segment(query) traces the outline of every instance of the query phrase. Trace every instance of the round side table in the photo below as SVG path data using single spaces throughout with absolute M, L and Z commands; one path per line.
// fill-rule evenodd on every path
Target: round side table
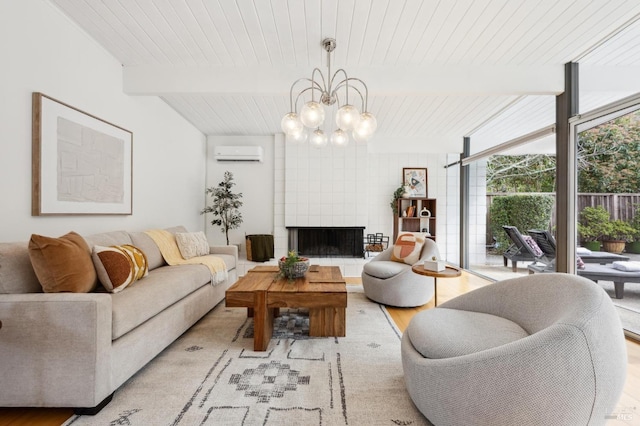
M 452 278 L 461 276 L 461 270 L 455 267 L 450 266 L 446 266 L 446 269 L 441 271 L 433 271 L 425 269 L 423 264 L 419 264 L 412 267 L 412 271 L 417 274 L 432 277 L 434 278 L 434 306 L 437 306 L 437 278 Z

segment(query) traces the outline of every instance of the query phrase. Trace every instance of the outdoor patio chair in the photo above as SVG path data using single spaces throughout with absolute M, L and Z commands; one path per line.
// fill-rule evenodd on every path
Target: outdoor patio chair
M 554 260 L 556 256 L 556 242 L 551 233 L 545 230 L 528 230 L 527 233 L 531 236 L 548 259 Z M 582 252 L 578 254 L 584 263 L 598 263 L 602 265 L 616 261 L 628 261 L 630 257 L 617 254 L 597 251 L 593 251 L 589 252 Z M 553 266 L 551 263 L 549 266 Z
M 504 225 L 503 228 L 513 243 L 506 250 L 503 255 L 504 267 L 508 266 L 508 260 L 511 260 L 512 264 L 512 271 L 517 273 L 517 261 L 526 261 L 539 262 L 549 264 L 552 259 L 548 259 L 541 250 L 535 251 L 533 247 L 525 239 L 525 238 L 515 226 Z

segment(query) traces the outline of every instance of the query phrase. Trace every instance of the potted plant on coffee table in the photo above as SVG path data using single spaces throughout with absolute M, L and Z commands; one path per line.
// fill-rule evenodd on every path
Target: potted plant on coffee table
M 608 230 L 603 237 L 603 247 L 605 251 L 618 254 L 623 252 L 627 242 L 631 241 L 636 231 L 629 223 L 618 219 L 619 220 L 610 221 Z
M 579 213 L 578 232 L 581 244 L 581 245 L 586 248 L 593 251 L 599 251 L 601 247 L 601 241 L 604 235 L 608 232 L 610 225 L 610 217 L 608 211 L 599 205 L 598 207 L 586 207 Z

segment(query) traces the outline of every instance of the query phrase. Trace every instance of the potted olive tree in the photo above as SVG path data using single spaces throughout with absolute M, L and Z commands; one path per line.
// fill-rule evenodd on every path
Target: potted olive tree
M 579 215 L 578 232 L 580 240 L 582 246 L 590 250 L 599 251 L 601 247 L 601 241 L 604 235 L 608 232 L 610 225 L 610 217 L 608 211 L 599 205 L 598 207 L 586 207 L 581 211 Z
M 238 228 L 243 222 L 242 213 L 238 210 L 244 203 L 241 201 L 242 193 L 233 193 L 231 188 L 235 185 L 232 172 L 226 171 L 224 175 L 224 180 L 215 187 L 207 188 L 205 192 L 213 198 L 212 204 L 201 211 L 201 214 L 208 213 L 213 213 L 214 218 L 211 222 L 212 225 L 220 226 L 226 238 L 226 244 L 229 245 L 229 230 Z

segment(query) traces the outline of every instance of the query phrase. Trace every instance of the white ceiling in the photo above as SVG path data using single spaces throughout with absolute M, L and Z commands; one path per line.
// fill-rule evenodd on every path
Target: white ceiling
M 266 135 L 280 132 L 280 119 L 289 109 L 289 87 L 296 78 L 310 77 L 313 67 L 326 67 L 326 55 L 320 44 L 328 36 L 338 41 L 332 61 L 333 69 L 344 67 L 350 76 L 364 79 L 370 90 L 369 109 L 378 118 L 378 132 L 370 143 L 373 150 L 460 152 L 462 137 L 471 134 L 510 105 L 517 105 L 530 94 L 537 100 L 563 91 L 563 65 L 568 61 L 584 60 L 593 91 L 614 92 L 621 89 L 601 84 L 595 76 L 615 71 L 637 76 L 640 65 L 640 31 L 629 25 L 640 17 L 640 2 L 633 0 L 303 0 L 50 0 L 123 64 L 124 91 L 133 95 L 158 95 L 206 135 Z M 596 47 L 609 43 L 606 53 Z

